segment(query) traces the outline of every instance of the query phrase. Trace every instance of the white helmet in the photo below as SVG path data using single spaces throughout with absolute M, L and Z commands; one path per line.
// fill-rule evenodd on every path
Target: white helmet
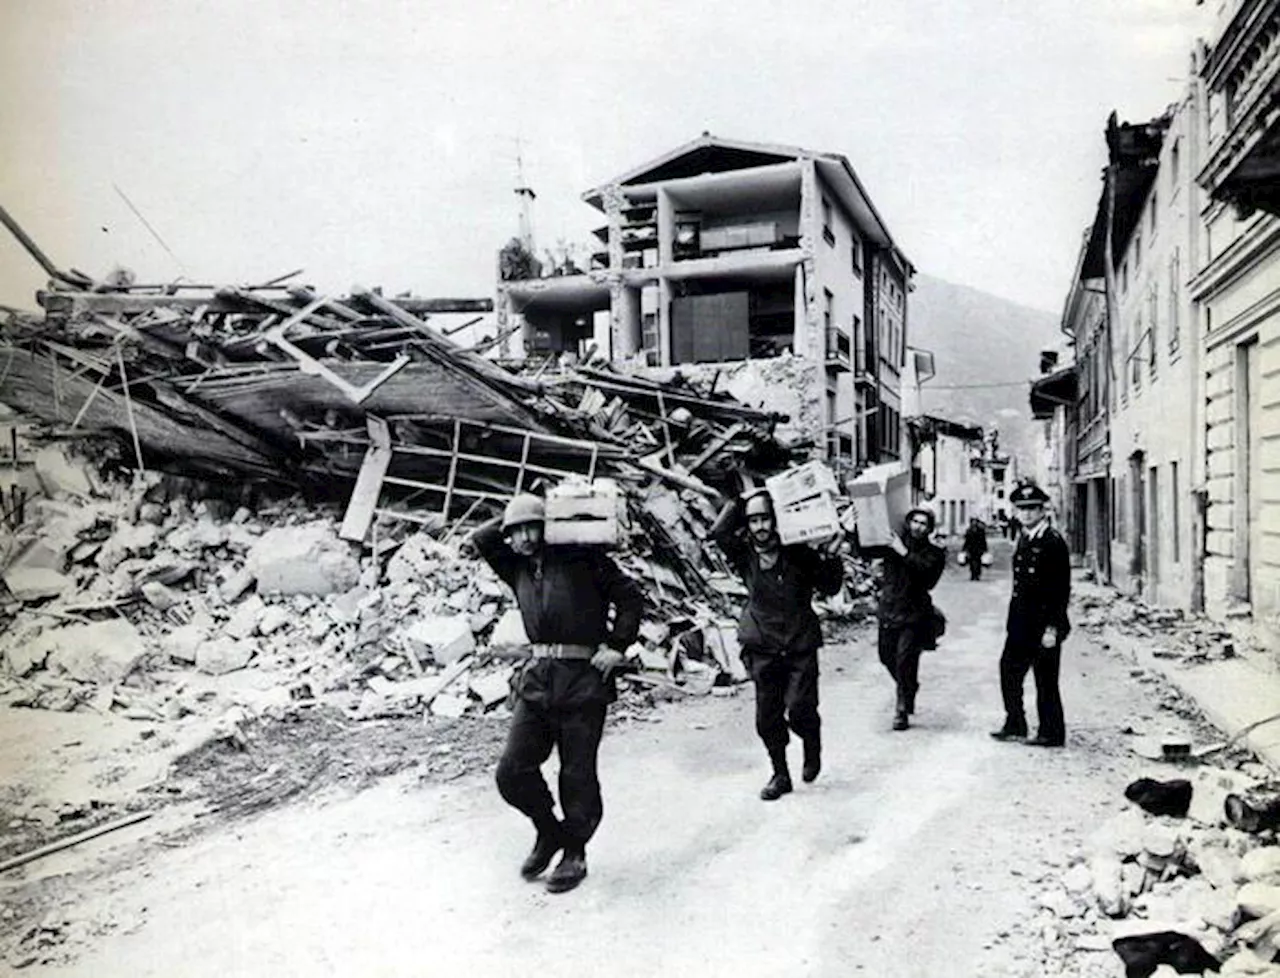
M 506 532 L 518 525 L 534 522 L 543 522 L 545 518 L 545 508 L 543 500 L 539 497 L 528 493 L 523 493 L 515 496 L 509 501 L 503 513 L 502 530 Z

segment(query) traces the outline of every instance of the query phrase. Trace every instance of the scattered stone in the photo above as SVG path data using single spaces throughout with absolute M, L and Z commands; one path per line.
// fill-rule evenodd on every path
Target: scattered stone
M 338 539 L 331 524 L 326 520 L 297 526 L 279 527 L 266 531 L 250 550 L 245 568 L 255 575 L 258 593 L 326 595 L 348 591 L 359 582 L 360 567 L 348 544 Z
M 480 700 L 483 708 L 487 709 L 505 701 L 510 691 L 510 682 L 513 672 L 512 668 L 507 668 L 500 671 L 473 678 L 469 685 L 469 692 Z
M 223 601 L 230 604 L 236 601 L 254 585 L 254 576 L 248 570 L 241 568 L 226 578 L 219 587 L 219 594 Z
M 430 710 L 433 715 L 444 717 L 456 718 L 464 715 L 469 705 L 468 697 L 461 695 L 449 693 L 442 693 L 434 698 L 431 702 Z
M 1222 964 L 1220 974 L 1227 976 L 1247 976 L 1247 978 L 1280 978 L 1280 968 L 1265 959 L 1249 948 L 1245 948 L 1239 951 Z
M 489 643 L 490 652 L 506 649 L 525 649 L 529 644 L 529 640 L 523 624 L 523 619 L 518 608 L 513 606 L 507 609 L 498 619 L 490 636 Z
M 224 628 L 225 633 L 233 639 L 244 639 L 253 635 L 266 608 L 265 604 L 259 596 L 254 594 L 236 607 Z
M 1280 846 L 1263 846 L 1246 853 L 1240 860 L 1240 873 L 1244 881 L 1273 883 L 1280 882 Z
M 273 605 L 266 608 L 258 621 L 257 628 L 263 636 L 272 634 L 284 626 L 291 620 L 292 616 L 288 610 L 282 605 Z
M 1280 885 L 1256 882 L 1248 882 L 1241 887 L 1236 899 L 1237 905 L 1242 912 L 1250 917 L 1261 918 L 1280 910 Z
M 186 664 L 196 664 L 198 657 L 198 651 L 208 637 L 207 629 L 200 624 L 191 623 L 171 629 L 160 640 L 161 648 L 173 661 Z
M 160 611 L 166 611 L 182 603 L 184 598 L 180 594 L 159 581 L 149 581 L 141 586 L 139 590 L 148 604 Z
M 123 619 L 114 619 L 106 621 L 67 626 L 45 632 L 56 645 L 48 657 L 48 666 L 78 681 L 100 684 L 119 684 L 134 670 L 147 651 L 143 638 L 130 622 Z
M 59 597 L 72 588 L 74 582 L 65 575 L 57 571 L 38 567 L 11 567 L 3 573 L 3 582 L 16 600 L 24 602 L 32 602 Z
M 64 495 L 86 498 L 91 497 L 93 490 L 93 484 L 88 471 L 84 465 L 71 459 L 59 445 L 50 445 L 38 450 L 35 459 L 35 469 L 37 476 L 47 495 L 53 497 Z
M 256 654 L 257 649 L 253 642 L 223 637 L 217 637 L 202 644 L 197 651 L 196 667 L 199 671 L 212 675 L 221 675 L 244 668 Z
M 425 532 L 419 532 L 406 539 L 388 562 L 385 579 L 391 584 L 422 581 L 430 578 L 434 570 L 441 562 L 457 560 L 457 551 L 440 544 Z
M 475 650 L 475 643 L 468 619 L 464 616 L 433 616 L 423 617 L 399 633 L 416 653 L 422 656 L 429 654 L 439 665 L 449 665 Z
M 138 521 L 158 526 L 162 525 L 165 522 L 166 514 L 165 508 L 157 503 L 145 502 L 138 507 L 137 517 Z

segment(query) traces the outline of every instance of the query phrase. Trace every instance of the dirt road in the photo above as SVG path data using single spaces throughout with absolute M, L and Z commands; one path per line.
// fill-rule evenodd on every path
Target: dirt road
M 503 805 L 486 776 L 430 787 L 393 779 L 354 797 L 296 804 L 132 863 L 106 848 L 102 870 L 77 882 L 63 913 L 83 920 L 93 936 L 76 959 L 57 968 L 32 966 L 22 973 L 65 976 L 500 975 L 527 974 L 626 975 L 991 976 L 1043 973 L 1034 947 L 1021 937 L 1043 884 L 1066 867 L 1071 850 L 1098 822 L 1127 805 L 1121 791 L 1143 764 L 1124 750 L 1123 726 L 1177 729 L 1178 719 L 1156 709 L 1157 688 L 1138 682 L 1129 665 L 1073 634 L 1062 669 L 1070 743 L 1059 752 L 993 742 L 986 734 L 1001 721 L 996 671 L 1008 585 L 1007 569 L 998 565 L 987 581 L 972 583 L 951 567 L 936 595 L 952 623 L 942 649 L 925 657 L 915 725 L 908 732 L 890 732 L 892 690 L 867 637 L 823 652 L 826 758 L 822 778 L 773 804 L 757 800 L 768 766 L 753 731 L 751 694 L 663 706 L 652 721 L 609 733 L 602 752 L 606 818 L 588 853 L 590 876 L 578 891 L 553 897 L 515 871 L 532 838 L 525 822 Z

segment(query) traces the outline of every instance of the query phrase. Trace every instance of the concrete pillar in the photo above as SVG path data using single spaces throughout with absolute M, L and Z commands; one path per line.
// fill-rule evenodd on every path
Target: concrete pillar
M 639 288 L 617 283 L 611 288 L 612 318 L 612 349 L 611 358 L 619 361 L 628 359 L 640 350 L 642 344 L 641 321 L 641 292 Z
M 659 267 L 666 267 L 674 261 L 673 249 L 674 241 L 674 207 L 669 193 L 664 189 L 659 189 L 657 193 L 657 213 L 658 257 Z

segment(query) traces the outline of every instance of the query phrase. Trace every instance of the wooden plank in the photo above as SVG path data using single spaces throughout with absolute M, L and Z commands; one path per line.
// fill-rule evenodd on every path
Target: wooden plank
M 46 845 L 26 853 L 9 859 L 0 864 L 0 873 L 43 857 L 72 847 L 98 837 L 138 823 L 152 817 L 152 811 L 141 811 L 100 826 L 95 827 Z
M 745 430 L 745 426 L 741 423 L 736 423 L 714 438 L 698 457 L 687 466 L 687 471 L 692 474 L 712 457 L 727 446 L 735 438 Z
M 116 314 L 130 314 L 146 312 L 157 308 L 193 311 L 203 308 L 212 313 L 251 312 L 259 305 L 246 298 L 228 294 L 196 296 L 162 295 L 140 295 L 124 293 L 55 292 L 38 291 L 36 297 L 38 304 L 51 316 L 77 316 L 89 313 Z M 404 311 L 414 315 L 437 313 L 488 313 L 493 311 L 493 299 L 439 298 L 399 298 L 385 301 Z
M 393 456 L 388 427 L 382 419 L 370 415 L 366 420 L 372 444 L 365 456 L 339 531 L 340 538 L 353 541 L 363 541 L 373 519 L 381 493 L 383 481 Z

